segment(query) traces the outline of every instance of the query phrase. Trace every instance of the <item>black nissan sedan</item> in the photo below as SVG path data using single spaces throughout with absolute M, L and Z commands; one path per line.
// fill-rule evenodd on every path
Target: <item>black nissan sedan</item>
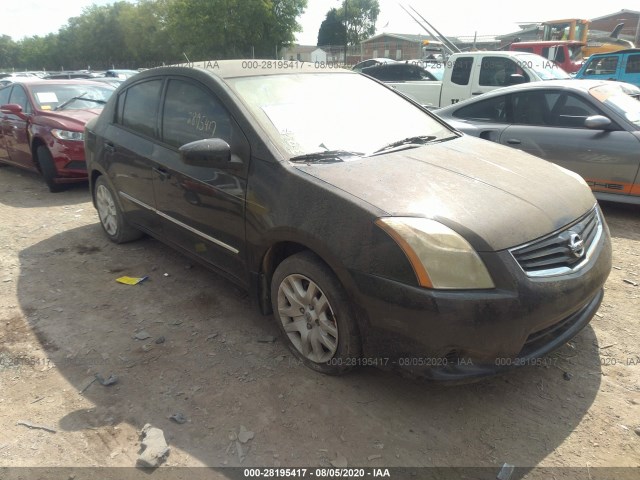
M 440 380 L 457 380 L 490 375 L 516 365 L 529 364 L 571 339 L 592 319 L 603 297 L 603 286 L 612 266 L 609 231 L 590 189 L 578 175 L 534 156 L 460 134 L 418 105 L 375 80 L 352 72 L 302 62 L 217 61 L 198 67 L 163 67 L 145 71 L 124 82 L 100 115 L 86 126 L 85 145 L 92 198 L 107 237 L 119 244 L 149 233 L 247 289 L 266 316 L 272 313 L 290 350 L 308 366 L 319 372 L 337 374 L 359 365 L 402 368 Z

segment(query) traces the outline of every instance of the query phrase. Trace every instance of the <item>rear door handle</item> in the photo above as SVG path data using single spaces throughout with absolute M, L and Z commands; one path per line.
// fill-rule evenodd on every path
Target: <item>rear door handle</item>
M 521 144 L 521 141 L 519 139 L 515 139 L 511 138 L 513 139 L 508 139 L 507 142 L 509 144 Z
M 480 95 L 484 92 L 472 92 L 472 95 Z
M 155 167 L 154 166 L 153 171 L 158 174 L 161 180 L 166 180 L 170 178 L 171 176 L 170 172 L 165 169 L 161 167 Z
M 111 153 L 115 153 L 116 149 L 114 144 L 110 142 L 106 141 L 104 143 L 104 149 L 109 152 Z

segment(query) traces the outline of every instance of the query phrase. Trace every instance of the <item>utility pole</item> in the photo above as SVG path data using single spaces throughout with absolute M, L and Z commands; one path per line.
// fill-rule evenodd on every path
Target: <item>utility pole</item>
M 347 64 L 347 60 L 348 42 L 348 0 L 344 0 L 344 13 L 345 35 L 344 56 L 344 65 L 346 68 Z

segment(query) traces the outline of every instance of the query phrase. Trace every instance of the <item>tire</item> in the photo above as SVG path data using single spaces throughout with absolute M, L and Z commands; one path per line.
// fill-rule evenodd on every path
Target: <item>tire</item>
M 46 146 L 41 145 L 37 147 L 36 154 L 41 173 L 48 187 L 50 192 L 55 193 L 66 190 L 66 186 L 54 182 L 57 176 L 57 172 L 53 158 Z
M 101 225 L 105 233 L 111 241 L 118 244 L 132 241 L 140 238 L 144 234 L 128 224 L 125 219 L 122 211 L 111 188 L 104 178 L 101 176 L 95 180 L 93 194 Z
M 274 315 L 286 344 L 295 356 L 309 368 L 325 374 L 338 375 L 344 373 L 357 364 L 361 353 L 360 340 L 356 323 L 345 291 L 337 278 L 330 268 L 310 252 L 303 252 L 288 257 L 278 265 L 273 275 L 271 285 L 271 299 Z

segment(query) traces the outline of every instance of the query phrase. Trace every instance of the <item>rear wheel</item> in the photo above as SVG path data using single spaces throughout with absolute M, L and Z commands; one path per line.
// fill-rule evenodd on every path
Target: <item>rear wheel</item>
M 36 154 L 41 173 L 51 193 L 62 192 L 66 187 L 55 182 L 55 178 L 57 177 L 57 172 L 53 158 L 46 146 L 42 145 L 37 147 Z
M 281 332 L 293 354 L 311 369 L 327 374 L 342 374 L 356 365 L 361 351 L 360 340 L 357 333 L 357 326 L 350 307 L 346 293 L 334 273 L 312 253 L 302 252 L 287 258 L 275 270 L 271 285 L 271 297 L 274 314 Z
M 116 243 L 124 243 L 135 240 L 141 237 L 142 233 L 127 223 L 121 210 L 110 187 L 101 175 L 95 182 L 94 191 L 95 204 L 100 220 L 103 229 L 110 240 Z

